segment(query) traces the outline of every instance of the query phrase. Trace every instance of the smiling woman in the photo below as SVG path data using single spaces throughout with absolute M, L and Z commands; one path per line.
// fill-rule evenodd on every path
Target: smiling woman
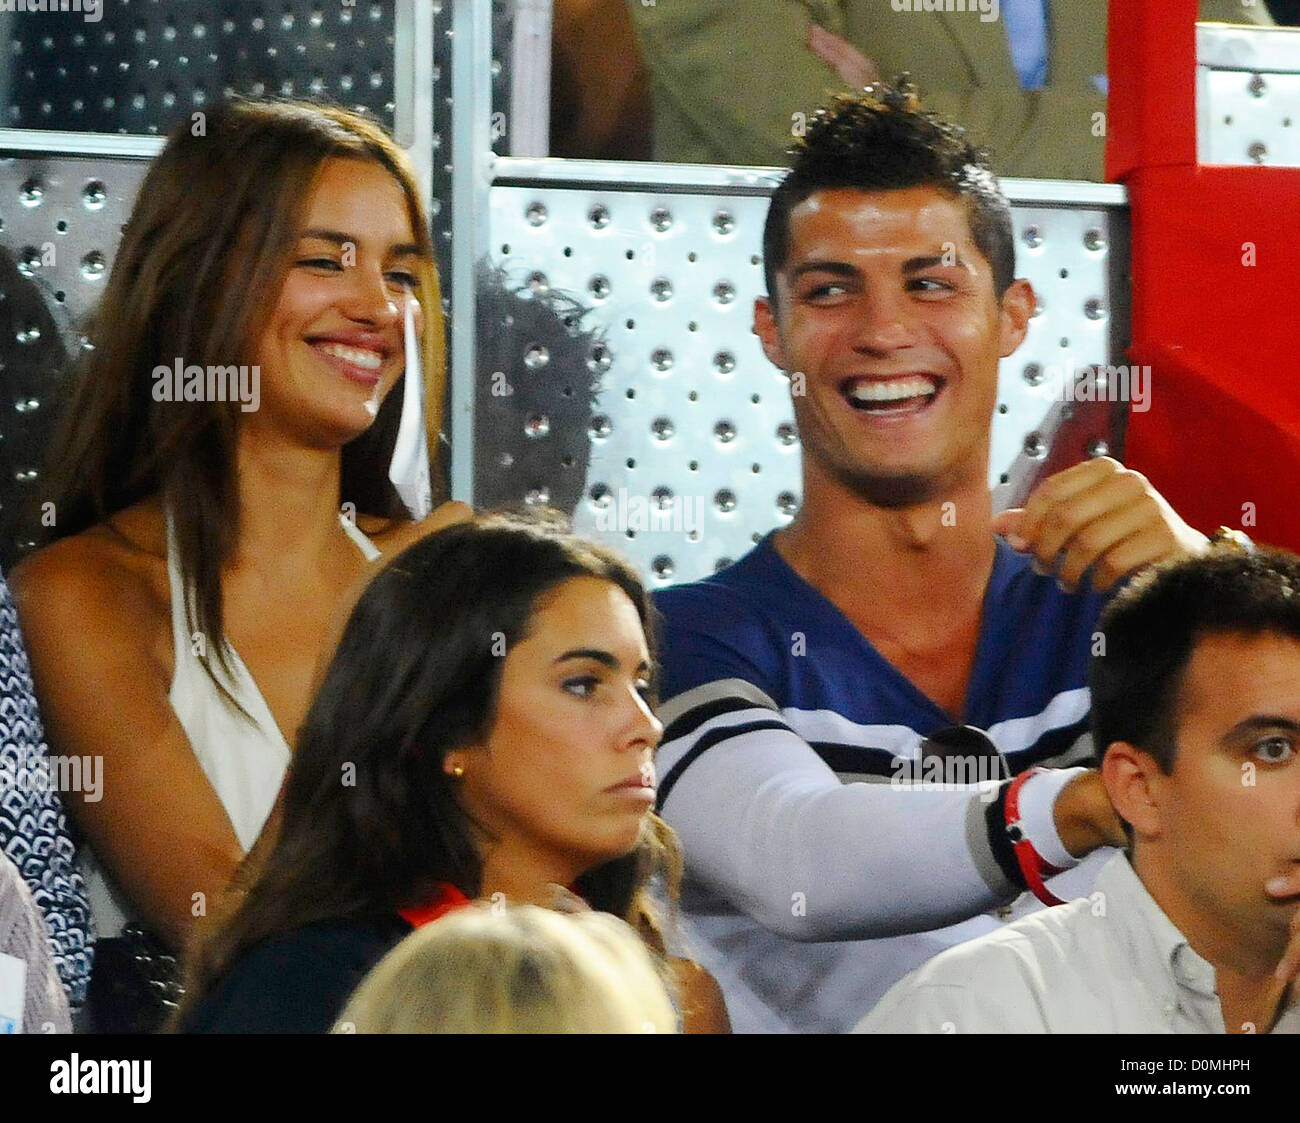
M 55 752 L 103 756 L 104 791 L 100 802 L 68 801 L 92 851 L 90 885 L 101 941 L 90 1001 L 99 1028 L 147 1030 L 164 1014 L 153 997 L 193 923 L 222 892 L 269 818 L 309 700 L 314 670 L 330 650 L 335 621 L 374 557 L 469 512 L 462 504 L 448 504 L 421 523 L 411 523 L 387 474 L 404 395 L 391 393 L 407 366 L 404 323 L 411 300 L 428 313 L 416 315 L 429 447 L 437 449 L 444 371 L 440 298 L 427 221 L 408 159 L 379 126 L 341 109 L 297 103 L 231 100 L 178 127 L 144 180 L 105 291 L 88 328 L 89 345 L 51 464 L 52 541 L 12 575 L 38 691 Z M 180 395 L 155 393 L 157 369 L 247 371 L 257 396 L 207 393 L 223 379 L 193 379 Z M 438 493 L 443 474 L 434 463 L 428 471 Z

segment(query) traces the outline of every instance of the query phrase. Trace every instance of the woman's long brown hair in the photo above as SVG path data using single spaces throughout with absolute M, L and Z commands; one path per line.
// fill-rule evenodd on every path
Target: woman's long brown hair
M 302 728 L 282 794 L 283 818 L 274 838 L 259 841 L 189 957 L 181 1022 L 243 954 L 261 941 L 316 922 L 394 916 L 399 909 L 425 902 L 446 882 L 473 898 L 481 891 L 481 836 L 442 765 L 448 752 L 484 739 L 494 718 L 504 661 L 497 637 L 503 638 L 506 652 L 524 638 L 542 596 L 572 577 L 594 576 L 619 585 L 637 608 L 654 663 L 654 632 L 649 601 L 637 574 L 618 554 L 555 529 L 497 515 L 451 526 L 412 545 L 380 571 L 357 602 Z M 657 816 L 649 814 L 633 851 L 584 873 L 574 886 L 591 906 L 626 919 L 661 958 L 665 954 L 664 923 L 650 889 L 657 881 L 671 906 L 675 901 L 681 858 L 674 834 Z
M 87 343 L 49 462 L 50 487 L 37 501 L 53 500 L 56 522 L 48 540 L 74 535 L 149 497 L 160 494 L 174 519 L 181 574 L 195 601 L 185 606 L 189 630 L 204 635 L 202 663 L 224 694 L 209 658 L 229 672 L 220 575 L 238 540 L 239 518 L 235 452 L 239 402 L 155 402 L 152 370 L 176 361 L 203 366 L 253 365 L 254 349 L 284 281 L 307 203 L 327 158 L 351 158 L 379 163 L 403 189 L 419 256 L 416 294 L 426 312 L 423 350 L 426 414 L 435 502 L 447 494 L 438 451 L 445 382 L 444 325 L 431 234 L 414 172 L 405 154 L 379 125 L 341 108 L 298 102 L 230 99 L 177 126 L 143 181 L 104 292 L 88 324 Z M 387 474 L 404 396 L 399 379 L 367 433 L 343 448 L 340 500 L 369 515 L 400 519 L 405 511 Z

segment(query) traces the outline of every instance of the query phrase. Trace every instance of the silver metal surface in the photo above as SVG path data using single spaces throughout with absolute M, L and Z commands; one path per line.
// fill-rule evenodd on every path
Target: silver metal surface
M 487 256 L 488 234 L 485 203 L 490 182 L 492 90 L 490 69 L 480 63 L 491 56 L 491 7 L 485 0 L 456 4 L 452 13 L 452 99 L 455 110 L 452 144 L 451 188 L 452 206 L 450 273 L 451 320 L 449 357 L 450 399 L 449 433 L 452 449 L 450 488 L 452 498 L 466 500 L 472 496 L 474 419 L 477 380 L 475 368 L 475 289 L 477 264 Z
M 55 418 L 56 404 L 72 362 L 82 344 L 81 327 L 103 290 L 129 213 L 148 165 L 144 159 L 37 156 L 0 158 L 0 562 L 12 562 L 19 545 L 32 541 L 34 529 L 20 509 L 42 468 Z
M 1300 29 L 1197 25 L 1197 87 L 1198 160 L 1201 164 L 1236 165 L 1300 166 Z

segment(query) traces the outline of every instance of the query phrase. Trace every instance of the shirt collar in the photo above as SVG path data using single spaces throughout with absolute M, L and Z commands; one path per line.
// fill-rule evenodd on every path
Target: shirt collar
M 1193 949 L 1185 936 L 1161 909 L 1134 871 L 1127 855 L 1122 853 L 1115 856 L 1103 869 L 1095 882 L 1108 915 L 1114 918 L 1125 947 L 1143 978 L 1157 978 L 1207 997 L 1217 997 L 1215 968 Z

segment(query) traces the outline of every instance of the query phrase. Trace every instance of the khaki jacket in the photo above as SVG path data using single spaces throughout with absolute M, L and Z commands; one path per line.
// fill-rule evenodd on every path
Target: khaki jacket
M 922 93 L 923 105 L 962 125 L 991 151 L 999 175 L 1100 180 L 1103 173 L 1105 100 L 1092 78 L 1105 72 L 1105 0 L 1049 0 L 1049 86 L 1039 91 L 1023 91 L 1013 62 L 1003 21 L 983 21 L 979 12 L 896 12 L 888 0 L 627 0 L 652 79 L 655 108 L 655 157 L 660 160 L 722 164 L 787 165 L 786 149 L 806 115 L 846 84 L 807 47 L 808 27 L 815 22 L 859 47 L 888 79 L 907 69 Z M 1272 25 L 1262 0 L 1251 8 L 1239 0 L 1200 0 L 1202 19 Z

